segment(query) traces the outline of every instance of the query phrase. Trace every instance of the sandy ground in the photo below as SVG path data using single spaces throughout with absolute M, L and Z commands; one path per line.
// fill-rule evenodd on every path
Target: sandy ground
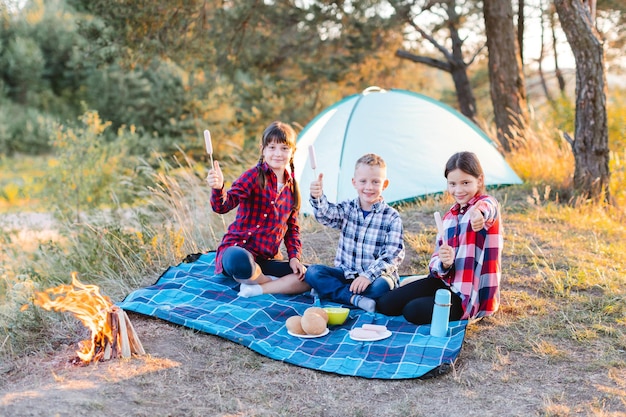
M 147 356 L 113 360 L 85 366 L 71 365 L 76 346 L 66 346 L 47 357 L 26 357 L 15 363 L 2 365 L 0 389 L 0 416 L 85 416 L 98 415 L 123 416 L 389 416 L 626 416 L 626 369 L 607 370 L 594 367 L 592 358 L 571 355 L 564 361 L 553 361 L 529 352 L 508 352 L 499 348 L 497 358 L 477 346 L 478 339 L 497 344 L 497 335 L 501 330 L 496 323 L 482 322 L 471 326 L 460 356 L 453 370 L 446 374 L 429 380 L 383 381 L 327 374 L 268 359 L 232 342 L 153 319 L 131 314 L 131 319 L 147 352 Z
M 23 212 L 20 213 L 12 213 L 0 215 L 0 230 L 6 230 L 17 231 L 14 238 L 26 244 L 31 242 L 44 241 L 57 238 L 58 234 L 55 230 L 56 221 L 51 213 Z

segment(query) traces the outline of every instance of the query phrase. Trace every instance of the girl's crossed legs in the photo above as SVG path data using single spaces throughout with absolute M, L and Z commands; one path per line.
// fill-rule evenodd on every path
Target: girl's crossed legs
M 252 254 L 245 249 L 237 246 L 233 246 L 225 249 L 222 255 L 222 260 L 223 274 L 232 278 L 241 284 L 247 285 L 247 287 L 242 286 L 242 290 L 245 288 L 248 292 L 240 295 L 248 296 L 273 293 L 290 294 L 298 294 L 309 290 L 310 288 L 298 275 L 293 272 L 287 261 L 273 260 L 261 260 L 257 263 Z M 260 287 L 249 288 L 257 283 Z

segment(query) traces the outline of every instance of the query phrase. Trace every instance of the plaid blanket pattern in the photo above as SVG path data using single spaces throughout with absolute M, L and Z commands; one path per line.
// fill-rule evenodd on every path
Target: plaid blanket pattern
M 306 309 L 314 305 L 314 300 L 308 293 L 295 296 L 275 295 L 263 295 L 251 298 L 237 297 L 238 285 L 231 279 L 214 273 L 215 252 L 208 252 L 192 262 L 180 264 L 167 269 L 154 285 L 133 291 L 118 305 L 125 310 L 159 318 L 177 324 L 224 338 L 245 346 L 270 358 L 307 368 L 344 375 L 381 379 L 427 378 L 446 372 L 459 353 L 464 339 L 467 321 L 450 322 L 449 337 L 439 338 L 429 336 L 429 326 L 417 326 L 409 323 L 400 317 L 390 317 L 357 309 L 352 309 L 347 320 L 342 326 L 330 326 L 330 333 L 323 337 L 306 339 L 289 335 L 285 325 L 286 319 L 293 315 L 302 315 Z M 384 325 L 393 333 L 388 339 L 372 342 L 353 341 L 349 336 L 349 331 L 355 327 L 360 327 L 366 323 Z M 326 303 L 322 306 L 338 306 L 333 303 Z

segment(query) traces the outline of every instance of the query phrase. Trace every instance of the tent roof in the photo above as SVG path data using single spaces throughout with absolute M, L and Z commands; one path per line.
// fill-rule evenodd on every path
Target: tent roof
M 521 180 L 509 166 L 487 135 L 472 122 L 453 108 L 426 96 L 405 90 L 384 90 L 371 86 L 362 93 L 349 96 L 325 109 L 310 122 L 300 133 L 294 158 L 296 180 L 300 182 L 303 198 L 302 213 L 313 213 L 308 201 L 308 187 L 320 172 L 324 174 L 324 191 L 330 201 L 337 202 L 357 197 L 351 182 L 356 160 L 365 153 L 376 153 L 386 161 L 389 186 L 383 193 L 385 200 L 390 203 L 412 200 L 424 195 L 446 191 L 446 181 L 443 175 L 445 163 L 452 154 L 461 151 L 471 151 L 477 154 L 485 172 L 485 185 L 519 184 Z M 313 173 L 308 156 L 308 145 L 313 145 L 316 153 L 317 169 Z

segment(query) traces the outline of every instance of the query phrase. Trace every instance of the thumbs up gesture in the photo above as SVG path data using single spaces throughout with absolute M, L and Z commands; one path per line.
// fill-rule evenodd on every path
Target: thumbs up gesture
M 218 161 L 213 161 L 213 167 L 208 173 L 207 178 L 207 182 L 210 187 L 214 189 L 218 189 L 218 190 L 222 188 L 224 184 L 224 178 Z
M 310 186 L 310 194 L 312 198 L 319 199 L 323 194 L 323 173 L 320 173 L 317 180 L 313 181 Z
M 479 207 L 480 203 L 478 203 L 471 207 L 469 212 L 470 216 L 470 222 L 473 232 L 477 232 L 483 229 L 485 225 L 485 221 L 483 213 Z

